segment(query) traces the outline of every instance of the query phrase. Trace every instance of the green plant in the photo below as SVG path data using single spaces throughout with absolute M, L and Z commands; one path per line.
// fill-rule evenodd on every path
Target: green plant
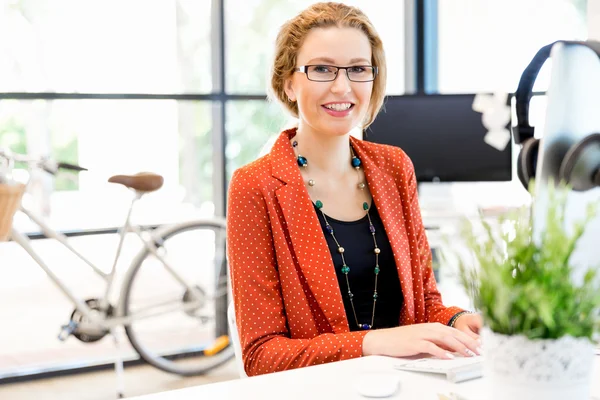
M 594 218 L 598 209 L 596 204 L 590 205 L 585 220 L 575 224 L 570 235 L 565 226 L 565 214 L 567 195 L 567 189 L 564 185 L 555 190 L 550 190 L 546 229 L 538 241 L 533 240 L 531 218 L 527 208 L 502 216 L 494 227 L 483 219 L 480 226 L 472 223 L 465 224 L 461 233 L 470 251 L 475 257 L 477 267 L 463 257 L 458 258 L 461 284 L 470 295 L 477 309 L 482 313 L 486 326 L 496 333 L 511 335 L 521 334 L 530 339 L 554 339 L 567 335 L 591 338 L 599 331 L 600 286 L 598 266 L 592 266 L 585 273 L 583 279 L 574 279 L 571 256 L 589 221 Z

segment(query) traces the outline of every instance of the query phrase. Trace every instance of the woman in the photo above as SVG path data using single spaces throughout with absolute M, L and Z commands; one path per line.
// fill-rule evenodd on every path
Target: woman
M 431 255 L 420 215 L 413 165 L 402 149 L 357 140 L 348 133 L 357 127 L 366 128 L 374 119 L 383 102 L 386 76 L 385 58 L 381 41 L 367 17 L 359 9 L 336 3 L 320 3 L 313 5 L 282 26 L 278 36 L 271 82 L 272 93 L 299 122 L 298 127 L 282 132 L 269 154 L 237 170 L 230 183 L 228 209 L 228 251 L 236 316 L 246 373 L 255 375 L 374 354 L 400 357 L 424 353 L 447 359 L 455 352 L 471 356 L 478 352 L 481 317 L 456 308 L 443 306 L 431 269 Z

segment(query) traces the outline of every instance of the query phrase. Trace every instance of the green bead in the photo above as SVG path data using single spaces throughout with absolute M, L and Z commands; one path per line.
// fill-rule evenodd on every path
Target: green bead
M 341 273 L 347 274 L 350 270 L 351 269 L 347 266 L 343 266 L 341 270 L 343 272 Z
M 376 275 L 379 274 L 380 270 L 381 269 L 377 266 L 376 268 L 375 266 L 374 272 Z
M 319 210 L 320 209 L 323 207 L 323 203 L 319 200 L 317 200 L 316 202 L 316 206 Z
M 368 210 L 369 208 L 368 203 L 366 202 L 363 203 L 363 208 L 364 210 Z
M 378 294 L 376 293 L 374 293 L 373 298 L 376 299 L 378 298 Z

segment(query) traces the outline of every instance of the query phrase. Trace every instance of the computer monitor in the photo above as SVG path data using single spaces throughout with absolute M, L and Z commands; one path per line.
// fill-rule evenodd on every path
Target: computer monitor
M 436 95 L 415 95 L 387 96 L 382 110 L 363 136 L 363 140 L 392 145 L 402 148 L 412 160 L 418 182 L 429 182 L 434 181 L 451 182 L 511 181 L 512 177 L 511 142 L 501 152 L 483 141 L 487 131 L 482 122 L 482 114 L 472 110 L 475 94 Z

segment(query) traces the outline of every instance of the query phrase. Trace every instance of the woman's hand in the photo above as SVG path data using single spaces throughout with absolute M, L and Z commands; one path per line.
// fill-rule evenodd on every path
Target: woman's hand
M 480 353 L 478 341 L 460 330 L 438 323 L 425 323 L 371 331 L 364 336 L 363 343 L 363 355 L 382 355 L 396 357 L 406 357 L 426 353 L 442 359 L 450 359 L 454 358 L 451 353 L 459 353 L 465 356 L 472 356 Z
M 459 316 L 454 323 L 454 328 L 455 328 L 465 333 L 475 339 L 479 339 L 480 328 L 481 329 L 483 325 L 483 320 L 480 314 L 464 314 Z

